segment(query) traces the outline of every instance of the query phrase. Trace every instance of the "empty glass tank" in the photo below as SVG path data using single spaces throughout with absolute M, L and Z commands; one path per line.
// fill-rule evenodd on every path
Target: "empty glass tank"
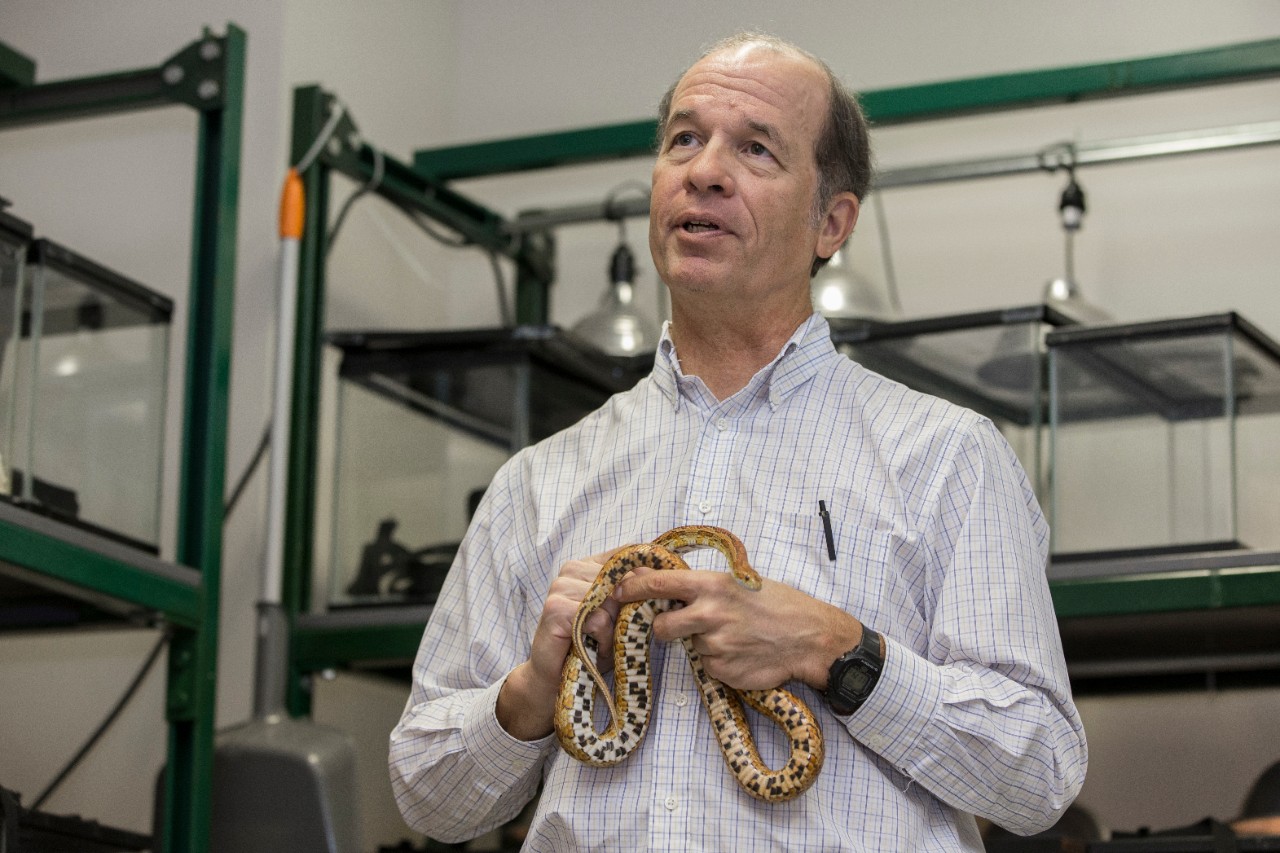
M 833 338 L 839 350 L 869 369 L 918 390 L 970 408 L 992 419 L 1012 446 L 1028 474 L 1040 502 L 1047 504 L 1047 379 L 1044 351 L 1044 335 L 1051 329 L 1069 324 L 1069 318 L 1045 304 L 900 321 L 830 320 Z
M 1071 556 L 1156 555 L 1165 553 L 1277 548 L 1280 537 L 1280 346 L 1235 313 L 1126 325 L 1055 331 L 1047 336 L 1051 381 L 1052 523 L 1055 572 L 1070 574 Z
M 18 336 L 19 299 L 22 291 L 21 284 L 26 255 L 32 232 L 30 225 L 0 210 L 0 496 L 10 496 L 12 489 L 12 467 L 15 439 L 16 354 Z
M 613 357 L 576 342 L 554 327 L 527 326 L 514 328 L 418 333 L 378 332 L 332 333 L 327 340 L 342 353 L 338 379 L 328 600 L 330 606 L 433 602 L 481 495 L 496 471 L 515 451 L 572 424 L 601 405 L 613 393 L 631 386 L 650 368 L 653 356 Z
M 7 422 L 11 424 L 10 495 L 14 502 L 154 552 L 158 549 L 171 300 L 53 242 L 41 239 L 31 243 L 17 305 L 13 346 L 5 350 L 6 371 L 13 364 L 14 382 Z

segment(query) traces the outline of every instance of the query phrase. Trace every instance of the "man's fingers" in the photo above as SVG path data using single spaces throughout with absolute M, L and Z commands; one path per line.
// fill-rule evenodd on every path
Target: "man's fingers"
M 632 572 L 618 584 L 612 597 L 624 603 L 654 599 L 665 599 L 688 601 L 695 597 L 699 580 L 692 571 L 657 571 L 647 567 L 641 567 Z
M 598 610 L 589 615 L 584 625 L 584 632 L 594 638 L 602 646 L 612 645 L 612 639 L 614 620 L 614 616 L 603 610 Z
M 719 620 L 708 613 L 706 608 L 685 605 L 659 614 L 655 617 L 653 625 L 654 636 L 661 641 L 670 641 L 686 637 L 697 637 L 719 625 Z

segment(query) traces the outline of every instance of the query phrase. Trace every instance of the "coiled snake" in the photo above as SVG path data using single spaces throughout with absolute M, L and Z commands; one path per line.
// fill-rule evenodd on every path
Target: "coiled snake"
M 613 553 L 606 561 L 575 616 L 572 631 L 572 645 L 562 671 L 562 679 L 554 721 L 559 742 L 570 755 L 592 766 L 611 766 L 620 762 L 638 747 L 648 727 L 653 697 L 649 655 L 653 617 L 678 605 L 665 599 L 624 604 L 615 623 L 614 649 L 616 696 L 612 694 L 595 664 L 598 643 L 582 631 L 588 616 L 606 600 L 618 582 L 631 570 L 644 565 L 656 569 L 690 569 L 679 555 L 698 548 L 715 548 L 725 556 L 737 581 L 750 590 L 760 590 L 763 581 L 748 563 L 744 547 L 737 537 L 722 528 L 692 525 L 674 528 L 647 544 L 627 546 Z M 737 691 L 708 676 L 689 638 L 681 638 L 727 765 L 747 794 L 767 802 L 782 802 L 799 796 L 814 782 L 824 762 L 823 736 L 810 709 L 797 696 L 782 688 Z M 783 729 L 789 738 L 790 756 L 786 765 L 776 772 L 765 765 L 753 741 L 743 710 L 743 701 Z M 593 717 L 594 698 L 597 688 L 604 697 L 610 720 L 603 732 L 596 731 Z

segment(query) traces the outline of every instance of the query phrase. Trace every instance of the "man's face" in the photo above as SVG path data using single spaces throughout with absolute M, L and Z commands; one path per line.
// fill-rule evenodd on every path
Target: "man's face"
M 818 179 L 813 149 L 827 112 L 828 84 L 822 71 L 806 60 L 755 44 L 710 55 L 696 63 L 677 84 L 653 175 L 649 244 L 659 275 L 674 291 L 715 292 L 762 300 L 773 293 L 808 294 L 809 269 L 823 231 L 813 223 L 813 205 Z

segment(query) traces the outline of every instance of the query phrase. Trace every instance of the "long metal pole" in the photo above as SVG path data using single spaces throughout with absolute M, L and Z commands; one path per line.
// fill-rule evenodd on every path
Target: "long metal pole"
M 884 189 L 1052 171 L 1065 166 L 1101 165 L 1172 156 L 1280 144 L 1280 121 L 1253 124 L 1090 143 L 1055 145 L 1030 154 L 1011 155 L 884 170 L 875 177 L 875 189 Z M 599 201 L 527 212 L 509 221 L 502 227 L 507 233 L 516 234 L 574 224 L 596 222 L 621 216 L 634 218 L 649 215 L 648 197 L 633 197 L 612 202 Z
M 1280 121 L 1232 127 L 1183 132 L 1101 142 L 1057 145 L 1031 154 L 996 157 L 886 170 L 876 177 L 875 187 L 881 189 L 977 179 L 1055 170 L 1067 166 L 1101 165 L 1172 156 L 1260 146 L 1280 143 Z

